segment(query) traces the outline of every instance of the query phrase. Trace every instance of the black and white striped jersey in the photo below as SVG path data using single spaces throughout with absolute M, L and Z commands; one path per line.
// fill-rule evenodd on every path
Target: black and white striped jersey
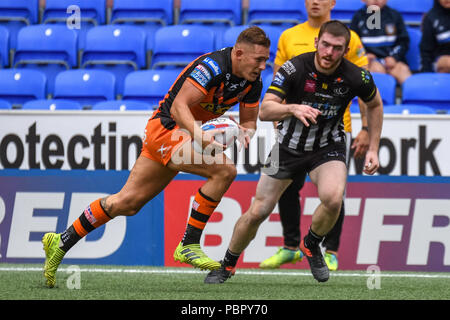
M 318 109 L 323 113 L 317 118 L 317 124 L 311 124 L 308 128 L 298 119 L 292 116 L 279 122 L 278 127 L 279 132 L 278 143 L 301 152 L 316 150 L 332 143 L 345 143 L 345 135 L 343 121 L 343 116 L 346 108 L 354 97 L 358 96 L 365 102 L 371 101 L 375 97 L 377 90 L 372 77 L 369 72 L 344 59 L 333 74 L 327 75 L 318 72 L 314 63 L 315 52 L 310 52 L 295 57 L 283 64 L 275 76 L 267 92 L 274 94 L 285 100 L 287 104 L 305 104 Z

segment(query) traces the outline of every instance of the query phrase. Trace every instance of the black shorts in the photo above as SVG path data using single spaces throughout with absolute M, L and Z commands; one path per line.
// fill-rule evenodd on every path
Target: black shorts
M 273 147 L 262 169 L 262 172 L 267 175 L 277 179 L 294 179 L 295 176 L 300 175 L 305 175 L 320 165 L 327 162 L 336 160 L 341 161 L 346 165 L 346 144 L 342 143 L 332 144 L 315 151 L 304 152 L 300 152 L 277 143 Z

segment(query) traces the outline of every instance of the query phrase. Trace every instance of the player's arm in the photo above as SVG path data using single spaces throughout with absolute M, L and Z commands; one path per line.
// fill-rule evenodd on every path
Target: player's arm
M 297 77 L 302 74 L 303 70 L 293 64 L 296 63 L 289 60 L 280 67 L 266 93 L 262 103 L 259 117 L 261 121 L 279 121 L 294 116 L 304 123 L 304 125 L 308 127 L 310 123 L 317 124 L 316 118 L 321 113 L 318 109 L 308 106 L 309 105 L 283 103 L 291 90 L 297 90 L 298 84 L 295 83 L 298 82 Z
M 274 62 L 273 69 L 273 75 L 274 77 L 276 73 L 277 73 L 281 66 L 275 63 Z M 273 124 L 274 128 L 276 129 L 278 125 L 278 121 L 274 121 Z
M 257 127 L 257 123 L 259 100 L 256 107 L 245 107 L 245 105 L 241 104 L 239 110 L 239 124 L 238 124 L 240 131 L 238 138 L 239 143 L 240 141 L 239 152 L 241 149 L 243 145 L 245 149 L 248 148 L 251 139 L 254 135 Z M 237 123 L 233 116 L 230 115 L 229 118 Z
M 310 123 L 317 124 L 316 117 L 322 113 L 317 109 L 313 108 L 307 105 L 297 104 L 286 104 L 282 103 L 284 100 L 277 95 L 267 92 L 261 105 L 261 109 L 259 117 L 261 121 L 279 121 L 293 116 L 297 118 L 302 121 L 305 126 L 309 127 Z
M 368 131 L 367 112 L 367 108 L 366 103 L 362 99 L 358 97 L 358 103 L 360 111 L 361 121 L 361 129 L 353 141 L 351 148 L 354 149 L 354 158 L 363 158 L 366 153 L 369 147 L 369 136 Z M 361 67 L 368 70 L 368 64 Z
M 383 120 L 383 105 L 381 97 L 377 89 L 376 94 L 374 98 L 368 102 L 366 102 L 367 108 L 367 115 L 369 138 L 369 148 L 366 154 L 364 169 L 364 172 L 368 174 L 374 174 L 377 170 L 379 166 L 378 152 Z
M 171 113 L 175 121 L 179 127 L 188 131 L 192 138 L 199 142 L 201 141 L 203 148 L 212 143 L 217 143 L 214 139 L 214 131 L 202 131 L 199 124 L 195 119 L 190 110 L 190 106 L 198 104 L 205 98 L 206 94 L 189 80 L 185 80 L 179 92 L 173 102 L 171 109 Z M 223 148 L 222 144 L 217 144 L 219 145 Z
M 361 31 L 358 25 L 361 18 L 361 12 L 357 12 L 354 16 L 352 20 L 350 29 L 352 29 L 351 33 L 351 37 L 349 47 L 349 51 L 347 55 L 347 59 L 354 64 L 366 70 L 369 70 L 369 61 L 368 56 L 365 50 L 360 38 L 358 34 L 361 34 Z M 368 135 L 367 131 L 361 130 L 361 131 L 357 138 L 361 135 L 360 140 L 361 145 L 359 146 L 363 150 L 358 150 L 358 147 L 355 151 L 355 157 L 360 153 L 358 151 L 361 151 L 361 155 L 362 157 L 367 150 L 368 146 Z M 358 97 L 358 102 L 361 116 L 362 128 L 367 128 L 367 120 L 366 113 L 367 107 L 362 99 Z

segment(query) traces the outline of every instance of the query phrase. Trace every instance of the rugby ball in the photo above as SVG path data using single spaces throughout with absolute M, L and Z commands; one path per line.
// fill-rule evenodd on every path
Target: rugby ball
M 228 118 L 222 117 L 213 119 L 206 122 L 200 127 L 204 131 L 219 129 L 224 131 L 223 133 L 219 133 L 214 136 L 215 140 L 220 143 L 226 145 L 228 148 L 233 145 L 235 138 L 237 138 L 239 133 L 239 127 L 235 122 Z M 199 153 L 203 153 L 202 146 L 195 141 L 193 143 L 194 150 Z M 225 151 L 226 149 L 222 150 Z

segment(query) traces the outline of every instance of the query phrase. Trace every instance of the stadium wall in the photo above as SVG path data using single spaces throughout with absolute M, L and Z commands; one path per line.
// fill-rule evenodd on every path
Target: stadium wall
M 0 262 L 29 263 L 43 262 L 42 235 L 49 231 L 61 232 L 80 214 L 88 203 L 98 198 L 118 191 L 124 183 L 140 149 L 143 130 L 150 114 L 143 112 L 106 112 L 84 111 L 79 112 L 3 111 L 0 115 Z M 381 173 L 372 177 L 361 175 L 361 163 L 351 160 L 346 202 L 347 214 L 341 239 L 340 268 L 350 270 L 365 269 L 370 265 L 377 265 L 383 270 L 450 271 L 450 137 L 446 134 L 450 116 L 405 115 L 385 115 L 380 151 Z M 181 173 L 162 193 L 144 207 L 138 215 L 129 218 L 121 217 L 90 234 L 70 251 L 65 262 L 75 264 L 95 264 L 177 266 L 172 260 L 172 253 L 182 236 L 189 213 L 191 201 L 204 179 Z M 221 259 L 231 236 L 233 225 L 237 218 L 247 210 L 254 194 L 259 175 L 259 169 L 274 140 L 274 131 L 270 123 L 261 123 L 248 151 L 234 154 L 232 150 L 227 152 L 236 160 L 239 175 L 211 218 L 202 237 L 202 245 L 212 258 Z M 257 236 L 240 259 L 239 267 L 257 267 L 259 262 L 273 254 L 282 243 L 278 211 L 276 207 L 269 219 L 262 224 Z M 314 186 L 308 181 L 301 193 L 302 213 L 302 234 L 306 232 L 318 199 Z M 360 119 L 355 114 L 353 128 L 360 128 Z M 307 268 L 307 263 L 299 263 L 292 268 Z

